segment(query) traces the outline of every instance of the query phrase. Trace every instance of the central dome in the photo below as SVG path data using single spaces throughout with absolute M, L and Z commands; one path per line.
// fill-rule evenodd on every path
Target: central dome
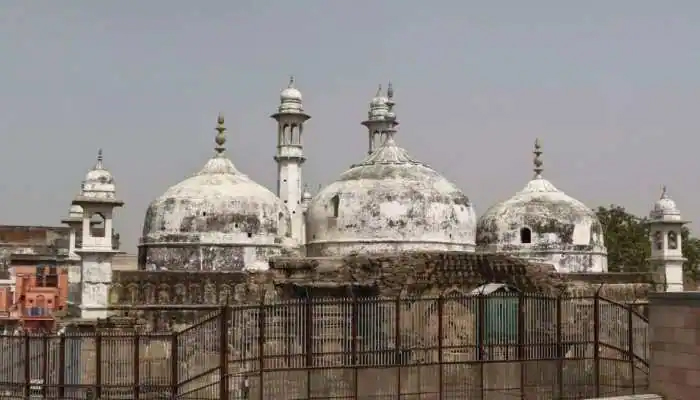
M 393 251 L 474 250 L 476 218 L 471 202 L 457 187 L 428 166 L 411 158 L 404 149 L 397 146 L 391 134 L 384 144 L 362 162 L 353 166 L 336 181 L 323 189 L 314 197 L 309 207 L 307 217 L 307 253 L 311 256 L 328 256 L 355 253 L 375 253 Z
M 269 190 L 253 181 L 246 175 L 238 171 L 232 162 L 224 156 L 223 119 L 220 119 L 217 153 L 198 173 L 171 187 L 149 205 L 144 222 L 141 247 L 147 249 L 142 256 L 141 263 L 165 267 L 172 265 L 183 265 L 201 269 L 203 264 L 219 263 L 219 269 L 248 266 L 252 263 L 261 262 L 272 254 L 268 250 L 281 247 L 284 240 L 290 236 L 290 216 L 285 204 Z M 250 252 L 245 248 L 252 248 Z

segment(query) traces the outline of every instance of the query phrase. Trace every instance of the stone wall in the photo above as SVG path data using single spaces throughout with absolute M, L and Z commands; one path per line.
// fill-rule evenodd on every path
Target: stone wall
M 650 322 L 651 336 L 650 379 L 650 391 L 674 400 L 696 400 L 700 395 L 700 292 L 675 292 L 673 293 L 656 293 L 650 296 Z
M 623 302 L 636 302 L 659 288 L 654 275 L 642 273 L 568 274 L 557 273 L 551 265 L 528 262 L 518 258 L 501 255 L 463 252 L 422 252 L 367 256 L 350 256 L 342 258 L 272 258 L 269 271 L 250 272 L 120 271 L 114 271 L 110 297 L 112 305 L 157 304 L 237 304 L 241 302 L 292 298 L 298 296 L 298 288 L 313 286 L 317 288 L 334 288 L 333 295 L 348 296 L 352 294 L 352 287 L 371 288 L 376 295 L 389 296 L 405 295 L 410 296 L 439 295 L 449 290 L 467 292 L 485 283 L 503 283 L 524 293 L 548 295 L 591 296 L 597 293 L 607 298 Z

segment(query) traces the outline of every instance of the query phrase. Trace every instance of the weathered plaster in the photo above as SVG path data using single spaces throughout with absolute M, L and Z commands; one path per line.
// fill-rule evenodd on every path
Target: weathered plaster
M 455 250 L 472 251 L 475 245 L 476 217 L 470 199 L 453 184 L 425 164 L 414 160 L 390 138 L 383 145 L 359 164 L 353 166 L 336 181 L 323 189 L 314 197 L 309 206 L 306 223 L 307 241 L 307 255 L 314 256 L 344 255 L 357 252 L 374 253 L 426 250 Z
M 260 263 L 266 263 L 267 257 L 281 253 L 285 247 L 294 246 L 288 241 L 291 234 L 289 211 L 284 203 L 271 192 L 237 170 L 229 159 L 220 155 L 211 159 L 200 172 L 168 189 L 164 194 L 150 204 L 145 217 L 140 248 L 140 268 L 152 267 L 169 269 L 198 270 L 205 268 L 227 271 L 235 270 L 240 267 L 261 268 Z
M 525 188 L 510 199 L 495 205 L 486 211 L 479 219 L 477 229 L 477 242 L 481 250 L 500 252 L 526 258 L 531 258 L 552 263 L 560 272 L 603 272 L 607 270 L 607 252 L 605 248 L 602 227 L 594 211 L 559 190 L 543 177 L 537 177 L 527 184 Z M 531 243 L 521 243 L 521 230 L 524 228 L 531 230 Z

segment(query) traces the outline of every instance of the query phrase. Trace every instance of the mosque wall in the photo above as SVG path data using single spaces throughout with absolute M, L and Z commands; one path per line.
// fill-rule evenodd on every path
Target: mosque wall
M 282 249 L 278 246 L 262 246 L 254 243 L 249 246 L 235 245 L 227 245 L 189 244 L 175 243 L 171 245 L 164 244 L 144 246 L 139 247 L 139 269 L 144 270 L 179 271 L 193 272 L 198 271 L 215 271 L 230 272 L 241 271 L 245 269 L 268 269 L 268 259 L 282 254 Z

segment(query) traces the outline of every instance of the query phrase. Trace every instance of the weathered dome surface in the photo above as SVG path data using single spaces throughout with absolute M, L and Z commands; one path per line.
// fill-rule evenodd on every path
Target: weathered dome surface
M 481 250 L 500 252 L 552 263 L 559 272 L 607 272 L 607 252 L 605 248 L 602 226 L 594 211 L 579 201 L 565 194 L 542 176 L 541 146 L 539 140 L 535 140 L 534 178 L 528 182 L 524 189 L 511 198 L 490 208 L 479 218 L 477 226 L 477 243 Z
M 222 147 L 220 152 L 206 163 L 201 171 L 168 189 L 148 206 L 144 223 L 141 244 L 147 251 L 142 253 L 140 263 L 162 268 L 234 270 L 251 267 L 253 263 L 264 262 L 268 256 L 275 254 L 289 234 L 290 216 L 284 203 L 270 191 L 237 170 L 232 162 L 224 156 Z
M 311 256 L 328 256 L 364 252 L 447 250 L 473 250 L 475 243 L 476 218 L 471 202 L 462 191 L 430 167 L 413 159 L 390 136 L 384 144 L 359 164 L 353 166 L 336 181 L 320 191 L 311 201 L 307 215 L 307 253 Z
M 519 241 L 521 228 L 529 228 L 533 234 L 546 235 L 550 233 L 556 235 L 563 244 L 588 244 L 592 242 L 602 243 L 602 231 L 600 223 L 594 211 L 581 202 L 565 194 L 547 180 L 541 177 L 537 177 L 527 183 L 524 189 L 511 198 L 495 205 L 490 208 L 479 218 L 477 230 L 477 242 L 481 245 L 486 245 L 498 243 L 511 243 Z M 576 228 L 582 229 L 579 233 Z

